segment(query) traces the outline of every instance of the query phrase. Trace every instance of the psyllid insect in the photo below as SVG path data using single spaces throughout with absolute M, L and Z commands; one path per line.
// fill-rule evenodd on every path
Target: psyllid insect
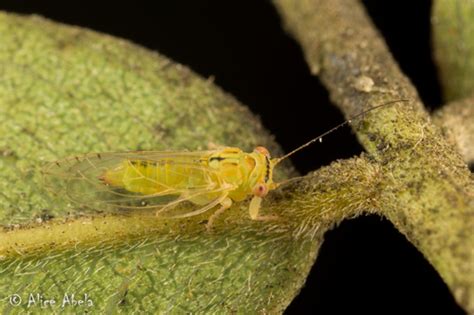
M 271 220 L 277 216 L 263 216 L 259 214 L 262 199 L 280 184 L 273 182 L 273 170 L 280 162 L 339 128 L 375 109 L 395 103 L 409 101 L 401 99 L 376 106 L 360 113 L 281 157 L 271 158 L 269 151 L 261 146 L 256 147 L 252 153 L 246 153 L 235 147 L 224 147 L 213 150 L 190 152 L 168 151 L 146 151 L 86 154 L 82 157 L 74 157 L 46 164 L 43 171 L 47 183 L 57 195 L 63 193 L 74 203 L 99 210 L 110 208 L 121 210 L 154 209 L 158 217 L 184 218 L 194 216 L 214 208 L 218 208 L 209 218 L 207 225 L 208 230 L 218 215 L 230 207 L 235 202 L 240 202 L 251 196 L 248 212 L 251 220 Z M 57 185 L 50 185 L 53 181 Z

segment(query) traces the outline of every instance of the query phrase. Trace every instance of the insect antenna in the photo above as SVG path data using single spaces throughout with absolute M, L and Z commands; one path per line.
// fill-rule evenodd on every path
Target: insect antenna
M 377 105 L 359 113 L 345 121 L 327 131 L 320 135 L 314 138 L 281 157 L 273 159 L 272 161 L 273 167 L 279 163 L 290 156 L 299 151 L 319 140 L 338 129 L 350 123 L 354 120 L 364 115 L 373 110 L 392 104 L 400 102 L 406 102 L 411 101 L 408 99 L 401 99 L 397 100 L 391 101 L 378 105 Z

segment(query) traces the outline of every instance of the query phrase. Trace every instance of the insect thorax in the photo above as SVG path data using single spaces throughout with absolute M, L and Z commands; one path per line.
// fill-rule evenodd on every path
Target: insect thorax
M 248 195 L 252 193 L 253 188 L 257 182 L 264 182 L 271 175 L 266 158 L 258 152 L 246 153 L 238 148 L 229 147 L 208 156 L 208 164 L 210 168 L 215 169 L 223 181 L 226 183 L 234 185 L 236 189 L 229 193 L 232 199 L 237 200 L 245 199 Z

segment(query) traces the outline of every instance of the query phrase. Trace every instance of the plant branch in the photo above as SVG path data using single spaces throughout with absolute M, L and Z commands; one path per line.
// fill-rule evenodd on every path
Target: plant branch
M 394 99 L 408 98 L 412 100 L 411 104 L 402 104 L 371 113 L 356 129 L 357 134 L 368 153 L 380 163 L 383 177 L 381 189 L 375 198 L 380 202 L 380 213 L 385 216 L 419 249 L 445 280 L 458 302 L 467 310 L 474 311 L 474 277 L 472 249 L 474 245 L 472 234 L 474 226 L 473 206 L 474 186 L 470 172 L 458 153 L 442 136 L 437 127 L 432 124 L 409 80 L 402 74 L 379 35 L 358 1 L 336 0 L 306 0 L 302 1 L 276 0 L 276 4 L 286 26 L 300 43 L 312 72 L 317 75 L 328 89 L 332 99 L 348 117 L 369 107 Z
M 462 155 L 467 164 L 474 164 L 474 98 L 470 98 L 449 103 L 435 113 L 433 117 L 436 124 L 443 128 L 444 134 L 457 148 Z

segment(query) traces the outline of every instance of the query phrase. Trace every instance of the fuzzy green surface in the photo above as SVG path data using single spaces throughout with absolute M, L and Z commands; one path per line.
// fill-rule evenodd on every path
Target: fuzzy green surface
M 78 28 L 60 25 L 37 17 L 24 17 L 0 13 L 0 223 L 5 227 L 0 234 L 0 309 L 4 312 L 87 312 L 97 314 L 106 312 L 193 313 L 228 313 L 281 312 L 299 290 L 314 259 L 317 243 L 311 241 L 315 235 L 296 239 L 285 225 L 250 221 L 246 203 L 237 204 L 216 223 L 215 233 L 207 233 L 202 223 L 209 215 L 164 224 L 152 216 L 138 213 L 129 217 L 81 215 L 80 211 L 65 201 L 51 200 L 43 189 L 40 168 L 44 162 L 89 152 L 136 150 L 193 150 L 206 149 L 209 143 L 239 147 L 248 151 L 258 144 L 266 145 L 275 156 L 281 153 L 276 145 L 254 117 L 233 98 L 187 69 L 159 55 L 124 41 Z M 82 299 L 85 293 L 94 305 L 61 305 L 65 294 L 75 294 L 76 299 Z M 44 299 L 56 299 L 56 305 L 42 308 L 38 300 L 28 308 L 29 294 L 42 294 Z M 12 305 L 8 297 L 17 293 L 23 300 L 19 307 Z M 281 167 L 280 178 L 290 173 L 289 168 Z

